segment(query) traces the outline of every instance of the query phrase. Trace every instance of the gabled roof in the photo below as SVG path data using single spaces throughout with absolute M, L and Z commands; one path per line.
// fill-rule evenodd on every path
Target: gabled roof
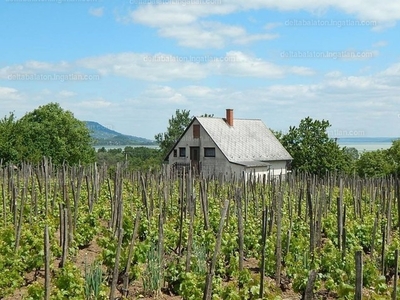
M 256 161 L 260 162 L 282 160 L 291 160 L 293 159 L 275 136 L 265 125 L 260 119 L 234 119 L 233 126 L 229 126 L 223 118 L 195 117 L 228 160 L 233 163 L 251 165 Z

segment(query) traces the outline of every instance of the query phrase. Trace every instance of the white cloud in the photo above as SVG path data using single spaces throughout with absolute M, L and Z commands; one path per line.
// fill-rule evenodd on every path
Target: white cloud
M 339 71 L 332 71 L 327 73 L 326 72 L 325 77 L 330 78 L 337 78 L 341 76 L 343 74 Z
M 61 91 L 57 94 L 61 97 L 65 98 L 69 98 L 75 96 L 76 94 L 75 92 L 64 90 Z
M 243 27 L 239 26 L 226 25 L 218 22 L 197 22 L 199 23 L 194 23 L 189 26 L 182 26 L 178 24 L 174 25 L 164 26 L 159 29 L 160 36 L 171 38 L 178 40 L 179 45 L 188 47 L 199 48 L 221 48 L 230 43 L 237 44 L 248 44 L 255 41 L 276 39 L 279 35 L 275 34 L 264 33 L 260 34 L 249 34 Z
M 95 17 L 99 17 L 103 16 L 104 12 L 104 7 L 100 7 L 96 8 L 90 8 L 89 10 L 89 14 L 95 16 Z
M 147 90 L 146 92 L 141 95 L 146 98 L 152 102 L 155 102 L 181 104 L 187 102 L 187 98 L 179 92 L 172 88 L 168 86 L 152 86 L 151 89 Z
M 211 61 L 209 64 L 209 69 L 220 75 L 238 77 L 281 78 L 288 74 L 305 75 L 305 76 L 312 75 L 314 72 L 310 69 L 305 67 L 291 66 L 281 66 L 246 54 L 240 51 L 228 51 L 224 60 Z
M 264 27 L 265 30 L 270 30 L 275 28 L 280 27 L 284 24 L 283 23 L 277 22 L 270 22 L 272 23 L 267 23 Z
M 379 31 L 395 25 L 400 18 L 400 2 L 388 0 L 379 1 L 371 0 L 367 3 L 363 0 L 325 0 L 321 1 L 307 0 L 303 1 L 293 0 L 282 1 L 268 0 L 234 0 L 211 4 L 190 4 L 184 5 L 177 3 L 167 3 L 156 5 L 151 4 L 139 6 L 136 10 L 130 11 L 127 16 L 118 18 L 126 22 L 133 22 L 156 28 L 161 36 L 176 39 L 181 46 L 200 48 L 211 47 L 219 48 L 224 46 L 232 36 L 232 32 L 221 32 L 218 27 L 209 28 L 203 23 L 205 18 L 217 15 L 227 15 L 236 12 L 257 9 L 265 9 L 286 11 L 305 10 L 310 12 L 318 18 L 325 14 L 328 9 L 337 9 L 361 21 L 370 22 L 372 30 Z M 277 36 L 259 33 L 248 37 L 249 33 L 236 38 L 236 43 L 248 43 L 260 40 L 268 40 Z M 265 26 L 266 31 L 280 25 L 275 23 L 270 23 Z M 245 28 L 241 28 L 240 32 L 245 32 Z
M 400 63 L 396 63 L 388 67 L 388 68 L 383 71 L 378 73 L 378 76 L 381 77 L 400 77 Z
M 0 85 L 0 100 L 3 101 L 18 100 L 22 99 L 22 96 L 18 90 L 13 88 L 7 87 L 1 87 Z
M 375 43 L 371 46 L 376 47 L 384 47 L 388 45 L 387 41 L 379 41 Z
M 308 68 L 299 66 L 282 66 L 251 56 L 239 51 L 229 51 L 225 56 L 217 57 L 208 55 L 192 56 L 175 56 L 167 54 L 159 53 L 152 55 L 147 54 L 127 53 L 95 57 L 83 59 L 77 62 L 78 66 L 95 70 L 104 76 L 109 75 L 113 75 L 149 81 L 170 81 L 178 79 L 196 80 L 203 79 L 209 76 L 218 75 L 234 77 L 240 77 L 281 78 L 288 74 L 307 76 L 314 74 L 314 71 Z
M 76 104 L 76 106 L 84 108 L 95 109 L 100 109 L 107 108 L 113 105 L 113 103 L 109 101 L 107 101 L 101 98 L 97 99 L 89 100 L 82 101 Z
M 205 70 L 200 65 L 195 63 L 182 61 L 170 55 L 157 54 L 153 55 L 133 53 L 120 53 L 87 58 L 78 61 L 76 65 L 89 69 L 94 69 L 102 75 L 115 75 L 130 78 L 151 81 L 166 81 L 185 78 L 186 79 L 197 79 L 204 78 L 206 74 Z
M 31 60 L 26 62 L 22 64 L 7 66 L 0 68 L 0 79 L 11 80 L 27 80 L 32 77 L 26 75 L 37 75 L 38 78 L 42 75 L 51 73 L 51 72 L 55 73 L 66 72 L 70 69 L 71 65 L 64 61 L 57 63 L 53 63 L 38 61 Z

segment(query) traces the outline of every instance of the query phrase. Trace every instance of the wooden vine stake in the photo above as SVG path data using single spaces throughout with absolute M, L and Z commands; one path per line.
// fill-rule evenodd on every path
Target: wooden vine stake
M 356 273 L 356 279 L 355 296 L 355 300 L 361 300 L 362 298 L 363 277 L 363 269 L 362 254 L 362 250 L 361 252 L 360 250 L 355 253 Z
M 51 252 L 50 251 L 49 232 L 48 225 L 46 224 L 44 232 L 44 243 L 45 263 L 45 300 L 49 300 L 51 291 L 50 288 L 51 288 L 50 275 L 51 272 L 50 267 Z
M 209 300 L 211 299 L 212 291 L 212 282 L 213 276 L 215 272 L 215 268 L 217 260 L 218 255 L 220 250 L 222 237 L 223 228 L 225 220 L 229 206 L 229 200 L 225 200 L 224 205 L 222 212 L 220 221 L 219 226 L 215 248 L 209 272 L 207 275 L 204 293 L 203 296 L 203 300 Z
M 262 299 L 263 297 L 264 291 L 264 287 L 265 267 L 265 253 L 266 243 L 267 229 L 267 225 L 268 209 L 267 208 L 263 211 L 262 220 L 262 226 L 261 230 L 262 234 L 262 254 L 261 252 L 262 258 L 261 262 L 260 279 L 260 283 L 259 298 Z
M 392 300 L 394 300 L 398 299 L 397 296 L 398 292 L 397 288 L 398 280 L 398 267 L 399 251 L 397 248 L 395 251 L 395 266 L 394 275 L 394 279 L 393 286 L 394 284 L 392 295 Z
M 281 276 L 282 253 L 282 208 L 283 196 L 282 192 L 277 193 L 276 202 L 276 222 L 277 228 L 276 249 L 276 261 L 275 278 L 276 284 L 278 288 L 280 286 Z
M 127 263 L 123 280 L 123 285 L 122 294 L 124 297 L 128 297 L 128 292 L 129 276 L 131 264 L 133 253 L 135 241 L 137 237 L 138 233 L 140 218 L 140 209 L 138 209 L 136 214 L 136 218 L 134 228 L 133 234 L 129 245 L 129 249 Z

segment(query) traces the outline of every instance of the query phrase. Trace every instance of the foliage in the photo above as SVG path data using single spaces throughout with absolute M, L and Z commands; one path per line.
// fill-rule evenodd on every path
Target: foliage
M 289 129 L 288 133 L 282 136 L 281 141 L 283 145 L 291 155 L 293 158 L 292 167 L 299 171 L 308 172 L 313 174 L 324 175 L 328 172 L 343 169 L 345 165 L 345 161 L 343 152 L 335 141 L 328 137 L 327 130 L 330 126 L 330 122 L 325 120 L 319 121 L 308 117 L 301 120 L 298 127 L 292 126 Z
M 96 159 L 99 165 L 106 165 L 114 168 L 119 163 L 123 164 L 127 163 L 129 170 L 140 171 L 146 171 L 150 169 L 156 169 L 160 168 L 160 163 L 161 159 L 160 154 L 160 150 L 158 149 L 146 147 L 134 147 L 128 146 L 123 149 L 119 148 L 106 150 L 104 147 L 98 149 L 96 155 Z
M 5 116 L 4 118 L 0 120 L 0 159 L 3 159 L 4 162 L 13 162 L 17 161 L 18 153 L 15 147 L 16 139 L 17 138 L 15 134 L 16 120 L 14 114 L 10 112 L 9 116 Z
M 392 171 L 392 166 L 389 161 L 388 156 L 388 150 L 375 150 L 377 151 L 364 152 L 356 163 L 357 169 L 359 176 L 374 177 L 382 177 L 388 175 Z
M 400 175 L 400 140 L 395 140 L 394 142 L 393 140 L 392 146 L 388 149 L 387 153 L 389 157 L 389 162 L 392 166 L 392 173 Z
M 101 264 L 102 263 L 96 262 L 88 266 L 87 266 L 85 261 L 85 288 L 84 286 L 85 294 L 85 299 L 88 300 L 100 299 L 101 287 L 101 286 L 103 282 Z
M 94 151 L 91 145 L 92 141 L 88 130 L 85 124 L 75 118 L 71 112 L 63 110 L 57 103 L 49 103 L 34 110 L 26 114 L 20 119 L 16 120 L 14 114 L 4 117 L 0 122 L 0 157 L 5 162 L 9 162 L 18 163 L 22 161 L 29 161 L 35 163 L 40 162 L 44 157 L 48 157 L 52 159 L 53 164 L 61 164 L 64 162 L 71 164 L 94 162 Z
M 159 133 L 155 135 L 155 139 L 159 146 L 161 151 L 163 159 L 171 149 L 175 143 L 182 134 L 186 128 L 190 123 L 192 119 L 189 115 L 191 110 L 182 110 L 177 109 L 174 115 L 169 119 L 168 124 L 167 131 L 163 133 Z
M 364 289 L 372 299 L 389 299 L 395 252 L 400 246 L 398 228 L 393 226 L 385 248 L 385 261 L 387 273 L 382 276 L 378 249 L 383 249 L 381 236 L 386 227 L 380 225 L 373 234 L 375 218 L 387 225 L 389 215 L 393 225 L 398 223 L 397 206 L 392 205 L 392 215 L 388 213 L 387 198 L 381 196 L 383 191 L 393 191 L 393 181 L 373 181 L 351 176 L 345 178 L 342 201 L 346 209 L 346 255 L 337 245 L 337 207 L 335 199 L 339 196 L 338 178 L 331 174 L 330 180 L 316 185 L 311 195 L 316 215 L 322 203 L 321 230 L 322 239 L 315 246 L 314 254 L 310 254 L 310 227 L 306 201 L 298 199 L 305 180 L 304 174 L 292 174 L 281 182 L 274 181 L 249 183 L 243 190 L 243 182 L 224 182 L 192 178 L 193 192 L 189 191 L 185 179 L 167 180 L 159 173 L 139 173 L 120 168 L 118 174 L 123 174 L 121 198 L 123 202 L 123 235 L 119 271 L 119 280 L 123 276 L 128 260 L 128 252 L 138 209 L 141 213 L 138 235 L 134 245 L 129 278 L 131 284 L 134 279 L 135 290 L 142 283 L 137 293 L 155 295 L 162 287 L 167 287 L 169 292 L 185 299 L 202 299 L 207 274 L 214 251 L 221 213 L 221 205 L 226 198 L 231 200 L 222 235 L 221 248 L 216 259 L 216 271 L 212 281 L 213 299 L 259 299 L 260 279 L 259 269 L 262 253 L 261 230 L 263 203 L 268 207 L 267 236 L 265 251 L 265 274 L 263 299 L 280 299 L 283 290 L 273 280 L 276 268 L 277 230 L 276 221 L 277 213 L 282 213 L 282 284 L 287 281 L 289 288 L 300 294 L 304 290 L 310 270 L 317 270 L 318 274 L 315 284 L 315 291 L 327 291 L 344 299 L 350 299 L 354 296 L 355 268 L 354 254 L 358 250 L 363 250 L 363 275 Z M 54 237 L 60 221 L 58 207 L 64 201 L 58 175 L 52 175 L 49 193 L 53 196 L 55 210 L 50 207 L 47 215 L 40 213 L 35 214 L 35 200 L 40 212 L 45 205 L 45 192 L 39 189 L 34 178 L 25 182 L 16 175 L 13 179 L 14 189 L 9 191 L 5 182 L 5 206 L 0 205 L 0 298 L 5 297 L 24 285 L 24 278 L 29 271 L 43 270 L 44 263 L 43 242 L 43 228 L 45 224 L 49 225 L 52 254 L 51 268 L 52 276 L 52 299 L 107 299 L 106 291 L 115 262 L 117 243 L 114 229 L 109 228 L 111 216 L 112 196 L 117 181 L 109 180 L 107 173 L 100 169 L 98 173 L 106 176 L 100 182 L 100 189 L 92 210 L 88 211 L 88 188 L 83 184 L 77 206 L 75 240 L 70 245 L 69 257 L 63 268 L 54 267 L 61 253 L 55 251 L 60 241 Z M 77 249 L 91 244 L 96 238 L 101 254 L 93 265 L 86 266 L 84 275 L 74 262 Z M 244 270 L 239 270 L 238 227 L 238 202 L 232 199 L 237 189 L 242 189 L 242 210 L 244 221 Z M 17 212 L 23 213 L 20 247 L 15 251 L 17 214 L 16 221 L 9 204 L 15 190 L 17 195 Z M 28 286 L 27 299 L 43 299 L 44 287 L 36 282 Z M 195 215 L 191 224 L 185 200 L 190 194 L 195 196 Z M 185 268 L 190 224 L 194 227 L 189 270 Z M 276 193 L 277 189 L 285 195 L 281 211 L 276 210 Z M 203 210 L 200 191 L 200 181 L 205 184 L 207 210 Z M 28 192 L 24 206 L 20 206 L 20 198 L 25 188 Z M 162 228 L 162 257 L 158 248 L 160 234 L 158 228 Z M 357 211 L 355 196 L 359 200 L 362 217 Z M 145 190 L 141 185 L 138 175 L 145 179 Z M 374 189 L 377 196 L 372 204 L 371 193 Z M 203 215 L 207 214 L 209 223 L 206 227 Z M 93 169 L 87 168 L 82 170 L 85 175 Z M 369 254 L 373 245 L 375 250 L 374 255 Z M 0 178 L 5 176 L 0 168 Z M 68 185 L 68 195 L 73 185 Z M 67 171 L 68 177 L 72 172 L 72 168 Z M 140 295 L 128 295 L 138 299 Z M 354 185 L 359 183 L 357 192 Z
M 18 140 L 16 147 L 18 151 L 18 160 L 25 161 L 38 162 L 42 160 L 43 156 L 51 158 L 54 164 L 62 164 L 64 161 L 70 164 L 94 162 L 94 151 L 92 147 L 92 142 L 89 131 L 84 123 L 76 119 L 70 111 L 65 111 L 56 103 L 49 103 L 30 112 L 17 121 L 16 126 L 17 128 L 16 133 Z

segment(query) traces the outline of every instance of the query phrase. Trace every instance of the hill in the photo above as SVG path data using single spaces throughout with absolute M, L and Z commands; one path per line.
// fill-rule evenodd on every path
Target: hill
M 135 136 L 127 135 L 122 134 L 106 127 L 96 122 L 92 121 L 84 121 L 88 129 L 90 130 L 92 138 L 95 139 L 94 146 L 119 145 L 156 145 L 155 141 L 150 140 L 148 139 Z

